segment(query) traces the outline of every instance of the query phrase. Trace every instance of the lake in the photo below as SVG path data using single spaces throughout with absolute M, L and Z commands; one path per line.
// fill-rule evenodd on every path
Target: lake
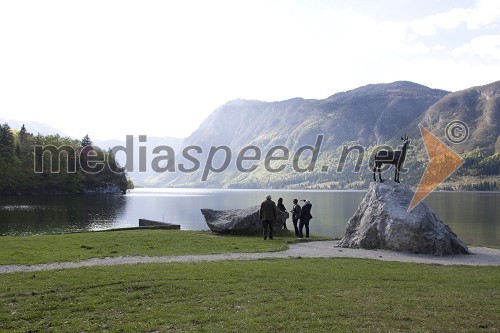
M 36 196 L 0 196 L 0 235 L 22 235 L 105 229 L 138 226 L 138 218 L 144 218 L 180 224 L 183 230 L 207 230 L 208 228 L 200 211 L 201 208 L 225 209 L 247 207 L 259 204 L 264 200 L 266 194 L 270 193 L 275 201 L 281 196 L 288 211 L 292 208 L 292 199 L 309 199 L 313 205 L 313 219 L 311 223 L 311 233 L 342 238 L 346 224 L 365 195 L 364 191 L 306 191 L 284 190 L 224 190 L 202 189 L 136 189 L 125 195 L 70 195 Z M 435 192 L 425 199 L 425 203 L 464 241 L 469 244 L 500 245 L 500 192 Z M 293 228 L 290 218 L 287 222 L 289 229 Z

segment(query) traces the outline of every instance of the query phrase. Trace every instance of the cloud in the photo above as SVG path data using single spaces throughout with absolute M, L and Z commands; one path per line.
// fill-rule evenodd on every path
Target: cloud
M 330 38 L 335 41 L 336 44 L 341 45 L 352 54 L 356 51 L 365 52 L 376 52 L 380 50 L 389 50 L 393 49 L 406 39 L 406 25 L 400 22 L 382 21 L 378 21 L 368 15 L 364 15 L 349 8 L 344 10 L 336 11 L 332 11 L 331 15 L 333 30 Z
M 412 45 L 410 45 L 401 49 L 401 52 L 413 54 L 426 54 L 432 51 L 432 48 L 426 45 L 421 41 L 418 42 Z
M 439 29 L 449 30 L 454 29 L 464 24 L 469 30 L 475 30 L 483 28 L 489 29 L 497 27 L 500 19 L 500 1 L 496 0 L 479 0 L 473 8 L 457 8 L 441 13 L 430 15 L 420 19 L 414 20 L 408 23 L 410 29 L 416 34 L 420 36 L 429 36 L 436 35 Z
M 475 7 L 471 11 L 466 21 L 468 29 L 491 28 L 498 27 L 499 22 L 500 18 L 500 1 L 496 0 L 480 0 Z
M 408 23 L 409 26 L 415 34 L 423 36 L 427 36 L 436 35 L 439 29 L 444 29 L 448 30 L 453 29 L 466 22 L 469 15 L 470 10 L 458 8 L 459 9 L 453 9 L 447 12 L 442 13 L 428 16 L 424 17 L 425 18 L 415 20 Z
M 456 48 L 452 52 L 453 57 L 477 57 L 489 60 L 500 60 L 500 35 L 484 35 L 473 39 L 468 43 Z
M 500 1 L 479 1 L 467 7 L 455 3 L 447 4 L 458 8 L 440 11 L 430 3 L 412 2 L 415 6 L 402 6 L 400 12 L 383 2 L 368 6 L 364 1 L 359 7 L 344 8 L 345 2 L 275 2 L 263 1 L 239 2 L 227 0 L 201 1 L 154 1 L 143 3 L 116 1 L 91 1 L 74 3 L 60 0 L 45 2 L 31 1 L 27 7 L 19 2 L 0 2 L 0 72 L 1 108 L 3 115 L 15 115 L 30 119 L 45 118 L 69 133 L 86 134 L 77 131 L 92 129 L 91 136 L 104 137 L 113 131 L 131 134 L 147 129 L 149 135 L 188 135 L 214 109 L 228 100 L 235 98 L 277 100 L 300 96 L 308 98 L 322 98 L 335 92 L 370 83 L 410 80 L 431 86 L 450 90 L 488 82 L 497 78 L 499 54 L 498 31 L 500 20 Z M 416 6 L 433 10 L 434 15 L 418 15 L 423 11 L 411 11 Z M 126 113 L 142 115 L 138 117 L 126 117 Z M 84 119 L 75 119 L 74 114 L 82 114 Z M 384 21 L 374 13 L 382 13 Z
M 359 76 L 376 78 L 376 82 L 387 82 L 404 79 L 421 83 L 433 87 L 456 91 L 470 86 L 484 84 L 497 80 L 498 64 L 500 57 L 500 35 L 494 34 L 492 30 L 496 27 L 500 3 L 480 1 L 473 6 L 453 9 L 427 16 L 414 20 L 378 20 L 373 17 L 351 8 L 331 12 L 333 32 L 328 35 L 339 51 L 333 55 L 340 65 L 336 69 L 345 82 L 354 85 Z

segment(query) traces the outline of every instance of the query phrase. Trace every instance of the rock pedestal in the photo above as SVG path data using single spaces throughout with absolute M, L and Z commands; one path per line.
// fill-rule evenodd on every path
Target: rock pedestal
M 437 217 L 435 213 L 422 202 L 415 207 L 411 212 L 406 211 L 413 197 L 413 191 L 405 185 L 387 179 L 384 183 L 371 182 L 368 192 L 359 206 L 355 213 L 347 223 L 345 235 L 338 245 L 342 247 L 372 249 L 382 249 L 415 253 L 429 254 L 440 256 L 455 254 L 470 254 L 466 245 L 457 237 L 455 233 Z
M 241 209 L 220 210 L 206 209 L 201 209 L 202 214 L 203 214 L 207 224 L 211 231 L 222 233 L 262 233 L 262 223 L 260 220 L 259 214 L 260 206 L 252 206 L 252 207 Z M 278 220 L 273 223 L 274 231 L 281 231 L 285 218 L 285 214 L 279 210 L 277 210 Z

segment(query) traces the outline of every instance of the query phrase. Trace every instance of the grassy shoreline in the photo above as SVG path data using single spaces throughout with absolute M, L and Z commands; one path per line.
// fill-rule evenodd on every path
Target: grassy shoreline
M 252 236 L 220 235 L 207 231 L 159 230 L 144 229 L 146 230 L 136 230 L 76 233 L 52 235 L 22 236 L 1 236 L 0 241 L 0 265 L 28 265 L 57 262 L 78 261 L 95 258 L 125 256 L 129 255 L 150 256 L 168 256 L 248 252 L 268 252 L 286 250 L 289 244 L 297 241 L 291 232 L 279 232 L 272 241 L 263 241 L 259 235 Z
M 111 267 L 92 267 L 32 273 L 17 273 L 0 275 L 0 331 L 19 332 L 239 332 L 474 332 L 498 332 L 500 325 L 498 315 L 500 308 L 500 269 L 496 267 L 441 266 L 354 259 L 336 258 L 332 259 L 285 259 L 220 262 L 130 265 Z
M 100 266 L 48 271 L 0 274 L 0 332 L 227 332 L 452 332 L 498 332 L 500 328 L 500 267 L 444 266 L 343 258 L 321 259 L 297 259 L 267 259 L 266 260 Z M 280 234 L 272 241 L 264 241 L 258 236 L 219 236 L 209 232 L 158 230 L 128 231 L 0 238 L 0 263 L 32 263 L 81 260 L 92 257 L 132 255 L 170 255 L 273 251 L 283 250 L 295 239 L 292 234 Z
M 282 231 L 276 234 L 272 241 L 263 241 L 261 235 L 222 235 L 207 231 L 167 230 L 152 228 L 121 229 L 100 231 L 26 236 L 0 236 L 0 265 L 31 265 L 64 262 L 81 261 L 96 258 L 127 256 L 172 256 L 235 253 L 271 252 L 288 250 L 290 244 L 305 240 L 297 240 L 291 231 Z M 310 240 L 332 240 L 333 238 L 312 235 Z M 500 249 L 496 246 L 485 246 L 492 248 Z

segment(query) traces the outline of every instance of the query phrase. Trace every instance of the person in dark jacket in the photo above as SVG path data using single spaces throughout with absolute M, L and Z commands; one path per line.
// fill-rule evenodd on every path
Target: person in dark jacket
M 299 230 L 297 224 L 299 220 L 301 212 L 301 207 L 298 203 L 298 201 L 297 199 L 293 199 L 293 207 L 291 211 L 290 211 L 292 214 L 292 220 L 296 237 L 299 237 Z
M 306 238 L 309 238 L 309 224 L 311 217 L 312 219 L 311 211 L 312 205 L 309 200 L 305 200 L 305 203 L 301 210 L 300 216 L 299 229 L 299 237 L 303 239 L 303 228 L 305 225 L 306 233 Z
M 263 232 L 264 240 L 266 240 L 269 234 L 269 239 L 273 239 L 273 223 L 277 218 L 277 213 L 276 209 L 277 209 L 275 202 L 271 200 L 271 195 L 268 194 L 265 201 L 261 204 L 260 212 L 259 210 L 260 218 L 261 222 L 262 220 L 263 228 Z
M 281 198 L 278 199 L 277 207 L 278 209 L 288 216 L 288 212 L 287 212 L 286 208 L 283 203 L 283 199 Z M 286 219 L 289 217 L 285 217 L 285 219 L 283 223 L 283 229 L 288 230 L 286 224 Z

